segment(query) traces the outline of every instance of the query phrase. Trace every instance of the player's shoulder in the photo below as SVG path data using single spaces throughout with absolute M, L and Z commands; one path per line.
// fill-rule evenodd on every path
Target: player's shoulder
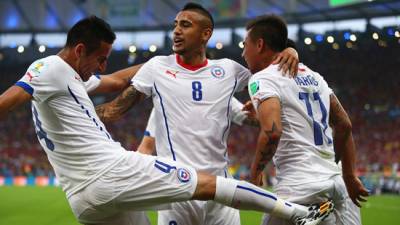
M 304 76 L 311 77 L 319 81 L 324 79 L 322 75 L 315 71 L 311 69 L 306 65 L 300 62 L 298 72 L 298 76 Z
M 175 56 L 173 55 L 157 55 L 159 56 L 155 56 L 151 58 L 148 62 L 149 63 L 155 64 L 156 65 L 161 63 L 162 64 L 171 64 L 175 62 Z
M 62 64 L 61 60 L 58 56 L 54 55 L 39 59 L 35 61 L 29 66 L 27 70 L 27 74 L 38 77 L 41 76 L 46 76 L 46 75 L 51 73 L 55 68 L 58 68 L 63 65 Z
M 214 66 L 219 66 L 227 68 L 228 67 L 240 66 L 240 64 L 233 60 L 226 58 L 222 58 L 220 59 L 210 59 L 208 60 L 209 64 L 209 65 Z

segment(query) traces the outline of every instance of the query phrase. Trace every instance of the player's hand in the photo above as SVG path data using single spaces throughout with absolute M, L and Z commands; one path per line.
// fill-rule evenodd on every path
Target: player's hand
M 364 198 L 367 197 L 369 195 L 369 191 L 365 188 L 357 176 L 353 175 L 349 176 L 343 176 L 344 181 L 350 198 L 353 202 L 353 203 L 359 207 L 361 207 L 361 202 L 365 202 L 368 201 Z
M 252 120 L 258 120 L 257 117 L 256 111 L 255 110 L 251 101 L 250 100 L 246 102 L 243 106 L 242 111 L 246 112 L 247 117 Z
M 273 64 L 279 64 L 279 70 L 282 70 L 284 75 L 285 74 L 289 71 L 289 76 L 294 77 L 297 75 L 299 60 L 298 54 L 296 50 L 292 48 L 286 48 L 286 49 L 279 53 L 277 57 L 272 63 Z

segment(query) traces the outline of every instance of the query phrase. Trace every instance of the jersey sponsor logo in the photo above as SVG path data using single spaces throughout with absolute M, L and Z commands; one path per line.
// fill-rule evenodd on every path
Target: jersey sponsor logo
M 191 177 L 191 175 L 189 171 L 190 170 L 188 170 L 184 168 L 179 168 L 177 171 L 178 178 L 181 182 L 185 183 L 189 181 L 190 181 Z
M 252 95 L 253 95 L 258 92 L 259 88 L 259 81 L 256 81 L 250 84 L 250 91 Z
M 176 74 L 177 75 L 179 71 L 174 71 L 166 70 L 165 74 L 166 72 L 166 74 L 171 76 L 175 78 L 176 78 Z
M 211 74 L 216 78 L 223 78 L 225 74 L 225 72 L 223 68 L 219 66 L 215 66 L 211 68 Z

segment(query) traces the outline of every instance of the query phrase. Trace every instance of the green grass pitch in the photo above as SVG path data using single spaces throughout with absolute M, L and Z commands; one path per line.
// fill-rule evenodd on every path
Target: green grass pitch
M 0 187 L 0 225 L 79 225 L 74 218 L 63 193 L 59 188 L 51 187 Z M 400 224 L 400 196 L 382 195 L 384 196 L 374 196 L 370 197 L 368 202 L 363 205 L 362 212 L 362 219 L 363 225 L 396 225 Z M 261 213 L 246 211 L 241 211 L 242 225 L 259 225 L 261 218 Z M 156 224 L 157 217 L 155 212 L 148 212 L 153 225 Z

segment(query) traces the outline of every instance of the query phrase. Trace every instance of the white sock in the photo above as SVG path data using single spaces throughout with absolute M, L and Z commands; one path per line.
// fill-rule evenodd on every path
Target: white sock
M 307 207 L 288 202 L 279 198 L 274 194 L 256 186 L 244 181 L 240 181 L 221 177 L 217 177 L 216 188 L 215 201 L 231 207 L 246 210 L 254 210 L 267 213 L 288 220 L 293 220 L 298 217 L 304 217 L 307 215 L 308 211 Z

